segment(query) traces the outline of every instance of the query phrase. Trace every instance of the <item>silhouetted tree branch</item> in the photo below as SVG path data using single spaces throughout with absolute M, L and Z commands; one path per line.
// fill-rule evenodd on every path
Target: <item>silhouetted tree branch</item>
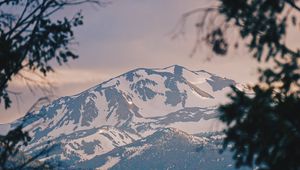
M 195 48 L 204 43 L 212 48 L 212 51 L 219 55 L 226 55 L 230 47 L 238 48 L 241 41 L 246 43 L 245 48 L 249 49 L 249 53 L 259 62 L 263 61 L 267 62 L 272 61 L 273 65 L 268 68 L 259 70 L 260 75 L 259 79 L 259 83 L 253 86 L 253 94 L 250 95 L 232 86 L 233 92 L 229 95 L 231 102 L 220 107 L 221 115 L 220 119 L 228 126 L 225 132 L 224 148 L 227 148 L 228 144 L 232 145 L 230 149 L 234 154 L 234 158 L 236 161 L 236 167 L 246 166 L 260 170 L 296 170 L 300 169 L 300 163 L 298 159 L 300 156 L 300 150 L 298 146 L 300 141 L 300 66 L 299 68 L 300 48 L 292 48 L 292 44 L 286 41 L 288 36 L 297 36 L 299 32 L 299 19 L 300 13 L 299 0 L 217 0 L 217 4 L 216 10 L 211 11 L 210 7 L 196 9 L 184 14 L 181 22 L 184 26 L 186 18 L 196 14 L 200 16 L 196 23 L 195 27 L 197 31 L 196 37 L 197 39 L 192 54 L 195 55 Z M 238 42 L 231 38 L 234 33 L 233 29 L 237 30 Z M 185 31 L 179 31 L 179 35 Z
M 49 61 L 54 60 L 60 65 L 78 57 L 70 48 L 70 46 L 74 40 L 74 28 L 83 24 L 83 17 L 80 12 L 69 18 L 66 17 L 58 19 L 54 19 L 54 15 L 61 11 L 66 7 L 81 5 L 87 3 L 100 6 L 104 6 L 109 3 L 98 0 L 0 0 L 0 102 L 6 109 L 10 107 L 11 102 L 9 94 L 17 94 L 11 92 L 8 88 L 9 83 L 14 76 L 18 76 L 27 83 L 29 89 L 33 92 L 32 85 L 35 85 L 44 91 L 48 90 L 44 85 L 51 87 L 50 82 L 44 81 L 40 82 L 20 72 L 26 70 L 32 72 L 42 80 L 46 80 L 38 73 L 42 73 L 44 77 L 49 72 L 54 71 Z M 23 125 L 22 121 L 19 126 L 9 131 L 7 135 L 0 136 L 0 169 L 22 169 L 26 168 L 35 169 L 49 169 L 49 164 L 36 161 L 39 157 L 47 153 L 54 145 L 48 145 L 37 154 L 32 156 L 24 155 L 21 150 L 27 146 L 31 139 L 27 130 L 23 130 Z M 7 10 L 12 7 L 14 11 Z
M 201 13 L 202 18 L 197 21 L 196 28 L 199 31 L 196 36 L 198 40 L 196 44 L 204 43 L 209 45 L 216 54 L 221 55 L 225 55 L 231 46 L 236 47 L 237 43 L 232 40 L 232 31 L 229 32 L 230 29 L 238 29 L 239 40 L 244 41 L 249 51 L 257 61 L 272 61 L 276 65 L 266 69 L 260 69 L 260 74 L 259 83 L 253 87 L 253 94 L 250 95 L 233 87 L 233 91 L 230 95 L 231 102 L 220 107 L 221 115 L 220 119 L 228 126 L 225 132 L 224 148 L 231 144 L 230 150 L 233 151 L 236 162 L 236 167 L 247 166 L 253 168 L 264 170 L 295 170 L 300 169 L 300 163 L 298 159 L 300 156 L 300 150 L 298 146 L 300 141 L 300 117 L 299 113 L 300 109 L 300 70 L 299 68 L 300 48 L 292 48 L 290 43 L 285 41 L 292 28 L 299 33 L 299 19 L 300 9 L 296 0 L 218 0 L 217 12 L 213 13 L 207 13 L 205 9 L 192 11 L 183 17 Z M 221 19 L 217 21 L 215 14 Z
M 18 75 L 20 70 L 27 68 L 34 71 L 38 70 L 40 72 L 44 75 L 53 70 L 52 66 L 48 62 L 54 58 L 60 65 L 66 62 L 70 59 L 75 59 L 79 56 L 70 50 L 69 46 L 74 39 L 73 28 L 83 24 L 83 17 L 79 11 L 73 18 L 64 18 L 56 20 L 52 19 L 54 14 L 66 7 L 88 3 L 99 5 L 105 5 L 107 4 L 97 0 L 25 0 L 14 0 L 6 1 L 0 1 L 0 60 L 0 102 L 5 104 L 5 109 L 9 107 L 11 102 L 7 91 L 8 83 L 12 78 L 13 76 Z M 7 7 L 14 7 L 20 9 L 15 12 L 7 11 Z

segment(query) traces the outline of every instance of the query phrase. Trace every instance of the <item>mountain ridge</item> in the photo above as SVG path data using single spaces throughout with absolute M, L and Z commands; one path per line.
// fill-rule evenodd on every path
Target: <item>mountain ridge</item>
M 224 126 L 219 122 L 217 106 L 226 99 L 226 95 L 230 90 L 230 85 L 238 85 L 234 80 L 226 79 L 205 71 L 192 71 L 176 64 L 162 69 L 154 69 L 140 68 L 132 70 L 96 85 L 80 93 L 74 95 L 62 97 L 54 101 L 50 104 L 15 122 L 10 124 L 13 128 L 23 122 L 25 130 L 30 130 L 32 140 L 24 151 L 28 154 L 33 155 L 46 145 L 58 143 L 60 145 L 47 156 L 42 157 L 43 160 L 63 161 L 68 166 L 75 164 L 83 164 L 100 155 L 104 155 L 116 149 L 132 144 L 138 144 L 136 142 L 149 137 L 165 128 L 177 129 L 189 133 L 211 132 L 223 130 Z M 92 168 L 97 168 L 95 165 L 91 164 Z M 157 135 L 157 140 L 162 137 Z M 179 141 L 174 140 L 175 143 Z

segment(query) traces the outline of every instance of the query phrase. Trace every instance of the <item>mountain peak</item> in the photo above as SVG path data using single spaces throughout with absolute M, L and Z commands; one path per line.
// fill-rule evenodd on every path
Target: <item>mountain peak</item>
M 186 67 L 179 65 L 175 64 L 170 66 L 163 68 L 165 69 L 175 68 L 173 69 L 177 68 L 184 68 Z
M 189 70 L 186 68 L 182 66 L 175 64 L 176 65 L 172 65 L 168 67 L 166 67 L 162 70 L 168 70 L 173 73 L 174 73 L 174 75 L 178 76 L 182 76 L 183 70 L 186 70 L 191 72 L 193 71 Z
M 198 72 L 189 70 L 182 66 L 178 65 L 174 65 L 161 69 L 138 68 L 111 79 L 74 96 L 63 97 L 54 101 L 47 106 L 43 106 L 36 114 L 30 114 L 23 119 L 26 120 L 25 129 L 32 129 L 32 141 L 29 145 L 26 151 L 30 154 L 33 152 L 39 152 L 35 148 L 46 145 L 48 141 L 54 141 L 61 144 L 61 148 L 56 152 L 51 153 L 49 157 L 56 157 L 72 164 L 91 159 L 94 155 L 108 153 L 115 148 L 128 144 L 151 135 L 148 139 L 160 146 L 160 141 L 179 141 L 179 144 L 185 143 L 193 145 L 199 143 L 205 143 L 206 139 L 199 139 L 188 134 L 202 132 L 211 131 L 210 125 L 212 122 L 217 123 L 217 110 L 213 108 L 225 100 L 226 96 L 230 89 L 230 85 L 234 84 L 234 81 L 222 78 L 207 72 Z

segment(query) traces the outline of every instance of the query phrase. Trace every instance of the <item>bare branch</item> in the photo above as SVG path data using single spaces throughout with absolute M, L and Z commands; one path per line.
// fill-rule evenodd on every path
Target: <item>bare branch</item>
M 286 2 L 292 7 L 298 11 L 300 12 L 300 8 L 295 2 L 295 0 L 287 0 Z

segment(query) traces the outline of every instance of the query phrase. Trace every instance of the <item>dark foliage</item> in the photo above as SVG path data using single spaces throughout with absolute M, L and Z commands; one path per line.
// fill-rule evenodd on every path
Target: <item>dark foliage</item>
M 233 93 L 230 95 L 231 103 L 219 107 L 222 114 L 220 119 L 229 126 L 225 131 L 226 135 L 224 143 L 225 149 L 229 144 L 234 147 L 229 147 L 233 152 L 237 167 L 246 166 L 259 169 L 268 170 L 300 170 L 300 163 L 298 159 L 300 156 L 300 115 L 299 76 L 300 78 L 299 62 L 300 52 L 289 47 L 288 42 L 285 42 L 289 26 L 296 28 L 297 31 L 299 24 L 297 20 L 300 10 L 296 0 L 219 0 L 220 4 L 217 11 L 225 17 L 225 22 L 230 23 L 239 30 L 240 38 L 247 42 L 247 46 L 257 60 L 273 61 L 275 66 L 261 71 L 260 82 L 253 89 L 253 94 L 248 94 L 233 87 Z M 222 40 L 228 44 L 232 43 L 228 37 L 222 36 Z M 219 35 L 224 35 L 225 29 L 221 27 Z M 215 35 L 214 31 L 208 35 Z
M 50 71 L 54 71 L 49 62 L 54 58 L 60 65 L 66 62 L 70 59 L 74 59 L 78 57 L 75 53 L 73 53 L 69 46 L 72 42 L 74 38 L 73 28 L 83 24 L 83 17 L 80 12 L 70 19 L 65 17 L 57 20 L 53 19 L 53 15 L 67 6 L 73 5 L 77 5 L 88 2 L 95 3 L 100 3 L 96 0 L 2 0 L 0 3 L 0 102 L 4 104 L 5 108 L 9 107 L 11 103 L 8 90 L 7 90 L 9 81 L 23 69 L 37 70 L 45 75 Z M 15 9 L 12 11 L 7 9 L 11 8 Z
M 297 18 L 292 11 L 300 11 L 299 7 L 296 4 L 297 0 L 251 0 L 247 1 L 243 0 L 220 0 L 221 4 L 219 10 L 221 14 L 225 15 L 227 22 L 233 21 L 235 25 L 239 27 L 241 38 L 250 38 L 250 41 L 248 45 L 249 49 L 254 51 L 254 57 L 260 61 L 265 51 L 266 61 L 279 55 L 283 57 L 287 55 L 291 55 L 299 58 L 300 54 L 299 51 L 294 51 L 289 48 L 284 40 L 287 33 L 287 26 L 297 26 Z
M 4 105 L 5 109 L 9 108 L 11 104 L 8 87 L 13 77 L 19 74 L 21 70 L 28 70 L 41 72 L 45 77 L 49 71 L 54 71 L 49 61 L 56 60 L 59 65 L 66 63 L 70 59 L 76 59 L 78 56 L 69 48 L 74 39 L 73 29 L 83 24 L 83 17 L 80 12 L 75 15 L 71 18 L 63 17 L 65 18 L 54 19 L 56 14 L 68 6 L 79 5 L 85 3 L 91 3 L 99 5 L 105 5 L 97 0 L 0 0 L 0 104 Z M 22 125 L 10 131 L 4 136 L 0 136 L 0 169 L 50 169 L 48 162 L 47 164 L 37 161 L 37 158 L 47 153 L 53 146 L 46 147 L 38 154 L 33 156 L 25 155 L 20 149 L 26 147 L 28 143 L 31 139 L 28 133 L 22 129 Z
M 29 136 L 28 132 L 24 132 L 22 129 L 22 125 L 21 125 L 16 128 L 8 132 L 8 134 L 4 136 L 0 135 L 0 169 L 6 170 L 15 169 L 51 169 L 53 168 L 51 163 L 46 163 L 37 161 L 37 158 L 44 155 L 48 153 L 54 145 L 52 146 L 45 146 L 48 148 L 41 149 L 43 150 L 39 153 L 33 156 L 26 155 L 19 149 L 22 147 L 26 147 L 32 138 Z
M 236 89 L 234 89 L 234 95 L 231 96 L 232 103 L 223 106 L 219 109 L 224 113 L 221 117 L 222 121 L 226 122 L 229 127 L 226 131 L 225 147 L 228 144 L 234 144 L 231 149 L 234 153 L 234 157 L 237 167 L 245 165 L 251 167 L 255 165 L 262 169 L 278 170 L 287 169 L 295 170 L 300 168 L 300 163 L 298 159 L 300 155 L 300 147 L 298 146 L 300 142 L 300 117 L 298 113 L 300 109 L 300 100 L 298 96 L 292 95 L 282 95 L 274 92 L 272 88 L 264 89 L 257 86 L 253 88 L 256 95 L 252 96 L 247 95 Z
M 23 145 L 27 146 L 27 142 L 31 140 L 27 132 L 23 132 L 22 130 L 22 126 L 20 126 L 15 129 L 10 131 L 6 136 L 0 136 L 0 166 L 2 169 L 6 169 L 7 165 L 6 165 L 10 156 L 10 155 L 15 156 L 17 155 L 19 151 L 18 148 Z

